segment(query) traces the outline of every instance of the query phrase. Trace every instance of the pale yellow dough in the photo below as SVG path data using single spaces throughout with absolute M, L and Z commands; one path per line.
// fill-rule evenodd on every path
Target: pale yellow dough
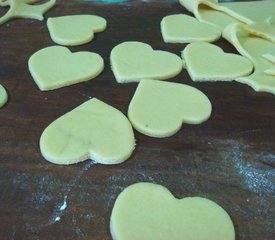
M 258 34 L 268 39 L 272 39 L 274 42 L 274 25 L 271 24 L 275 21 L 275 1 L 273 0 L 258 1 L 232 2 L 217 3 L 217 1 L 203 0 L 179 0 L 180 3 L 187 9 L 192 12 L 199 21 L 213 24 L 217 27 L 222 31 L 231 23 L 235 23 L 242 22 L 251 25 L 251 31 L 254 31 Z M 269 26 L 265 23 L 270 22 Z
M 131 155 L 135 146 L 135 140 L 133 130 L 131 125 L 127 118 L 118 110 L 95 98 L 93 98 L 66 114 L 56 120 L 45 129 L 40 139 L 40 147 L 42 154 L 46 160 L 56 164 L 63 164 L 65 165 L 77 163 L 88 159 L 92 159 L 99 163 L 106 164 L 118 164 L 128 159 Z
M 235 240 L 235 234 L 234 226 L 229 216 L 226 211 L 214 202 L 205 198 L 197 197 L 188 197 L 181 199 L 176 198 L 165 188 L 160 185 L 149 183 L 136 183 L 126 188 L 118 197 L 114 205 L 111 216 L 110 225 L 110 229 L 113 240 Z
M 158 79 L 163 80 L 171 78 L 177 75 L 182 71 L 183 65 L 181 58 L 174 54 L 164 51 L 154 51 L 150 45 L 140 42 L 134 42 L 125 42 L 120 44 L 113 48 L 110 58 L 111 62 L 111 66 L 116 79 L 120 83 L 133 82 L 137 82 L 144 78 Z
M 242 26 L 244 24 L 231 24 L 225 29 L 223 37 L 233 44 L 237 50 L 244 56 L 248 58 L 253 62 L 255 69 L 252 75 L 244 77 L 237 78 L 236 81 L 247 84 L 252 87 L 256 91 L 262 91 L 271 93 L 275 94 L 275 77 L 272 73 L 274 68 L 274 62 L 272 62 L 272 56 L 270 59 L 270 54 L 274 54 L 275 50 L 275 44 L 265 39 L 253 35 L 247 32 L 247 28 Z M 265 58 L 268 56 L 269 60 Z
M 206 23 L 202 23 L 198 22 L 198 20 L 193 17 L 183 14 L 177 14 L 175 15 L 170 15 L 163 18 L 161 22 L 161 31 L 163 38 L 166 43 L 188 43 L 198 41 L 213 42 L 217 40 L 221 37 L 222 32 L 217 28 L 212 25 Z
M 42 20 L 44 19 L 43 14 L 53 7 L 55 5 L 56 1 L 57 0 L 50 0 L 44 3 L 39 3 L 42 1 L 40 0 L 1 0 L 0 2 L 0 6 L 4 7 L 9 6 L 10 8 L 6 14 L 4 16 L 0 17 L 0 25 L 14 18 L 29 18 L 33 19 Z
M 197 89 L 187 85 L 183 84 L 144 79 L 139 84 L 128 108 L 128 116 L 134 128 L 138 131 L 146 135 L 153 137 L 167 137 L 176 133 L 181 127 L 183 123 L 192 124 L 199 124 L 207 120 L 210 116 L 212 109 L 211 104 L 207 96 Z
M 186 62 L 187 70 L 193 81 L 231 81 L 239 77 L 246 76 L 252 72 L 253 68 L 253 64 L 246 58 L 242 56 L 234 54 L 228 53 L 224 53 L 222 49 L 215 45 L 208 43 L 202 42 L 190 43 L 184 50 L 183 55 L 184 61 Z
M 4 106 L 6 103 L 8 99 L 8 95 L 4 87 L 0 84 L 0 108 Z
M 70 16 L 66 16 L 51 18 L 48 19 L 47 24 L 50 34 L 51 38 L 55 43 L 68 46 L 72 46 L 84 44 L 90 42 L 94 37 L 94 32 L 101 32 L 106 29 L 107 23 L 105 19 L 101 17 L 93 15 L 74 15 Z
M 97 76 L 103 71 L 104 67 L 104 62 L 101 56 L 98 54 L 90 52 L 83 52 L 71 53 L 69 49 L 65 47 L 57 46 L 51 46 L 38 51 L 31 56 L 28 63 L 30 72 L 32 76 L 39 88 L 43 91 L 51 90 L 93 79 Z

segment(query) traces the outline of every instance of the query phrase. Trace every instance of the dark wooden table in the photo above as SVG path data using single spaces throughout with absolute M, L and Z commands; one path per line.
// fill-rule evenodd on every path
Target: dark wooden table
M 189 84 L 203 91 L 213 103 L 213 113 L 208 121 L 200 125 L 186 125 L 173 137 L 161 139 L 154 139 L 135 132 L 137 147 L 131 158 L 121 165 L 107 166 L 96 164 L 90 161 L 71 166 L 57 166 L 44 160 L 39 149 L 39 139 L 44 128 L 57 118 L 92 97 L 96 97 L 117 108 L 126 114 L 129 102 L 138 84 L 117 84 L 110 69 L 109 56 L 112 48 L 123 41 L 134 40 L 150 43 L 155 49 L 167 50 L 179 54 L 184 48 L 184 44 L 165 44 L 162 39 L 159 24 L 164 16 L 177 13 L 187 13 L 176 0 L 163 1 L 132 1 L 114 4 L 60 0 L 55 8 L 48 12 L 46 17 L 73 14 L 94 14 L 107 18 L 108 26 L 106 31 L 97 35 L 92 43 L 77 47 L 71 47 L 73 51 L 85 50 L 97 52 L 102 55 L 105 61 L 105 70 L 99 77 L 88 82 L 49 92 L 41 92 L 31 78 L 27 65 L 28 58 L 37 50 L 54 44 L 49 37 L 45 21 L 23 20 L 14 20 L 0 27 L 0 82 L 9 90 L 9 102 L 0 112 L 0 239 L 81 239 L 110 240 L 109 221 L 112 208 L 116 198 L 123 189 L 133 183 L 144 181 L 161 184 L 170 189 L 176 197 L 199 196 L 209 198 L 224 207 L 234 220 L 238 240 L 274 240 L 274 219 L 275 111 L 275 96 L 267 93 L 258 93 L 247 86 L 236 82 L 216 83 L 193 83 L 185 70 L 171 81 Z M 228 52 L 235 52 L 232 46 L 223 39 L 216 43 Z M 5 11 L 0 8 L 0 15 Z

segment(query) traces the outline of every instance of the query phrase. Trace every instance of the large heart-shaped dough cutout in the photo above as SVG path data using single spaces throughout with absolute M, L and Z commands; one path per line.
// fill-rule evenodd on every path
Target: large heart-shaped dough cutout
M 125 42 L 118 45 L 112 50 L 111 55 L 111 63 L 112 69 L 116 79 L 118 83 L 131 82 L 137 82 L 144 78 L 159 79 L 163 80 L 171 78 L 177 75 L 182 71 L 183 65 L 182 61 L 177 55 L 164 51 L 154 51 L 150 45 L 140 42 Z
M 196 41 L 214 42 L 220 38 L 222 33 L 219 29 L 212 25 L 205 23 L 201 23 L 193 17 L 183 14 L 177 14 L 164 17 L 161 22 L 161 30 L 163 38 L 166 43 L 188 43 Z
M 181 127 L 183 123 L 194 124 L 199 124 L 208 119 L 211 113 L 212 107 L 208 98 L 200 91 L 190 86 L 183 84 L 159 81 L 146 79 L 141 81 L 138 86 L 129 106 L 128 113 L 129 119 L 136 130 L 146 135 L 154 137 L 167 137 L 176 133 Z
M 190 197 L 181 199 L 177 199 L 165 188 L 159 185 L 148 183 L 137 183 L 126 188 L 118 197 L 115 203 L 111 216 L 110 226 L 112 237 L 115 240 L 205 240 L 235 240 L 235 232 L 233 224 L 229 216 L 224 209 L 214 202 L 204 198 L 198 197 Z
M 74 15 L 70 16 L 64 16 L 52 18 L 48 18 L 47 25 L 52 39 L 55 43 L 68 46 L 72 46 L 84 44 L 90 42 L 93 38 L 95 32 L 100 32 L 105 30 L 107 23 L 105 19 L 101 17 L 93 15 Z
M 215 45 L 209 43 L 201 42 L 196 42 L 188 45 L 184 50 L 182 56 L 185 60 L 188 72 L 191 77 L 193 81 L 226 81 L 235 80 L 236 78 L 249 75 L 253 69 L 253 64 L 246 58 L 242 56 L 234 54 L 228 53 L 224 53 L 222 49 Z
M 88 52 L 83 52 L 71 53 L 69 49 L 65 47 L 57 46 L 52 46 L 43 49 L 33 54 L 29 60 L 29 69 L 33 78 L 38 86 L 42 91 L 51 90 L 59 88 L 81 82 L 89 80 L 96 77 L 102 72 L 104 67 L 104 63 L 102 57 L 96 53 Z
M 40 146 L 42 154 L 47 160 L 53 163 L 66 165 L 80 162 L 89 158 L 103 164 L 118 164 L 128 159 L 134 150 L 135 142 L 132 126 L 126 117 L 121 112 L 114 108 L 97 99 L 93 98 L 66 114 L 56 120 L 47 127 L 42 134 L 40 140 Z

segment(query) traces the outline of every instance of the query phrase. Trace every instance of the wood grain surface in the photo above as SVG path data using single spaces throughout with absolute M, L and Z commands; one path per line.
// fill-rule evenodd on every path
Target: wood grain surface
M 0 83 L 6 87 L 9 93 L 9 102 L 0 112 L 0 239 L 78 239 L 111 240 L 109 229 L 109 220 L 112 208 L 116 198 L 123 189 L 131 184 L 143 181 L 157 183 L 167 187 L 176 197 L 199 196 L 213 200 L 225 208 L 232 218 L 236 229 L 238 240 L 274 240 L 274 216 L 275 114 L 275 96 L 267 93 L 258 93 L 246 85 L 234 82 L 216 83 L 193 83 L 185 70 L 171 81 L 189 84 L 203 91 L 212 102 L 213 110 L 211 118 L 201 125 L 185 125 L 175 136 L 161 139 L 150 138 L 136 132 L 137 146 L 131 158 L 121 165 L 109 166 L 94 164 L 91 160 L 72 166 L 57 166 L 44 160 L 39 150 L 39 139 L 44 128 L 57 118 L 92 97 L 100 99 L 127 114 L 127 108 L 136 88 L 137 84 L 117 84 L 110 68 L 109 57 L 112 48 L 123 41 L 133 40 L 146 42 L 156 49 L 166 50 L 179 55 L 185 44 L 165 44 L 160 33 L 160 21 L 165 15 L 188 12 L 175 1 L 131 1 L 115 4 L 60 0 L 55 8 L 47 13 L 45 17 L 75 14 L 95 14 L 106 18 L 109 26 L 105 32 L 97 34 L 91 43 L 77 47 L 70 47 L 72 51 L 93 51 L 102 55 L 105 61 L 105 70 L 100 76 L 93 80 L 57 90 L 42 93 L 31 78 L 27 65 L 28 59 L 36 50 L 55 44 L 51 41 L 46 25 L 46 21 L 26 20 L 14 20 L 0 27 Z M 215 43 L 228 52 L 236 52 L 232 46 L 223 39 Z M 6 11 L 1 8 L 0 16 Z

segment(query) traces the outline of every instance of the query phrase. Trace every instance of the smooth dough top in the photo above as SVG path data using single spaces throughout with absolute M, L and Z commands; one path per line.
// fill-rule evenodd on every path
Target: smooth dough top
M 124 42 L 120 44 L 113 48 L 111 52 L 111 66 L 114 74 L 116 78 L 117 82 L 121 83 L 132 82 L 137 82 L 144 78 L 159 79 L 163 80 L 171 78 L 177 75 L 181 72 L 183 67 L 183 63 L 180 57 L 175 54 L 169 52 L 157 50 L 153 50 L 151 46 L 145 43 L 139 42 L 132 41 L 128 42 Z
M 44 131 L 40 139 L 40 146 L 43 156 L 49 161 L 58 164 L 72 164 L 86 160 L 89 158 L 94 160 L 99 163 L 106 164 L 118 164 L 128 159 L 134 150 L 135 144 L 135 140 L 133 130 L 131 125 L 127 118 L 118 110 L 95 98 L 93 98 L 59 118 L 49 125 Z
M 93 15 L 73 15 L 69 16 L 64 16 L 52 18 L 48 18 L 47 24 L 52 40 L 57 43 L 62 45 L 71 46 L 79 45 L 87 43 L 92 40 L 94 36 L 94 32 L 100 32 L 106 30 L 107 23 L 105 19 L 101 17 Z
M 114 240 L 179 240 L 235 240 L 235 232 L 233 224 L 228 214 L 216 203 L 207 199 L 198 197 L 190 197 L 181 199 L 177 199 L 165 188 L 159 185 L 148 183 L 137 183 L 126 188 L 118 197 L 116 201 L 112 212 L 110 226 L 112 236 Z
M 161 22 L 161 30 L 164 41 L 170 43 L 188 43 L 198 41 L 213 42 L 217 40 L 221 37 L 221 31 L 214 26 L 206 23 L 201 23 L 193 17 L 183 14 L 177 14 L 173 15 L 170 15 L 163 18 Z

